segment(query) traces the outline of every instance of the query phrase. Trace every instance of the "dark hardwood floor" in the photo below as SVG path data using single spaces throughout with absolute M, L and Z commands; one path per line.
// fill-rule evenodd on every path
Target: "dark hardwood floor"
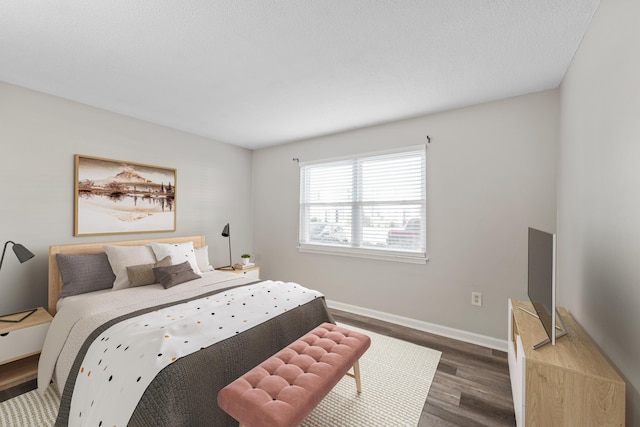
M 463 342 L 342 311 L 331 309 L 336 321 L 434 349 L 443 352 L 422 413 L 418 427 L 483 426 L 515 426 L 515 420 L 506 352 L 499 351 Z
M 0 402 L 10 399 L 19 395 L 35 389 L 37 388 L 37 380 L 33 380 L 29 381 L 20 385 L 0 391 Z
M 485 426 L 515 426 L 515 421 L 506 353 L 416 330 L 342 311 L 331 309 L 336 321 L 351 325 L 434 349 L 442 352 L 441 359 L 421 415 L 418 427 Z M 36 380 L 0 392 L 0 402 L 36 388 Z

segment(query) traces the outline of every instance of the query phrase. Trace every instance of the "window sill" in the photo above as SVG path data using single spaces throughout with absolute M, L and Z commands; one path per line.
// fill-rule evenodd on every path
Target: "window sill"
M 428 260 L 428 256 L 404 252 L 385 251 L 347 248 L 334 246 L 308 245 L 298 245 L 298 251 L 302 253 L 310 253 L 351 257 L 381 260 L 417 264 L 425 264 Z

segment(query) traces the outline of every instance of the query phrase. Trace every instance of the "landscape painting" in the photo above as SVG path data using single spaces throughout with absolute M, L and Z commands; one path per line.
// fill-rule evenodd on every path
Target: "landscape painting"
M 76 198 L 75 211 L 75 236 L 91 235 L 175 231 L 176 227 L 176 170 L 168 168 L 80 155 L 75 155 L 76 168 L 75 191 Z

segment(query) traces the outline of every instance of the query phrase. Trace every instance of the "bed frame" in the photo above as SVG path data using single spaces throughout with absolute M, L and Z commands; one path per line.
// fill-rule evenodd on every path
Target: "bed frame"
M 61 275 L 56 258 L 56 254 L 92 254 L 104 252 L 103 245 L 133 246 L 149 244 L 150 242 L 165 243 L 172 243 L 177 244 L 182 243 L 193 242 L 195 248 L 205 247 L 206 243 L 204 234 L 195 236 L 173 237 L 123 241 L 103 242 L 96 242 L 79 244 L 57 245 L 49 247 L 48 268 L 48 310 L 52 317 L 56 312 L 56 306 L 63 284 Z

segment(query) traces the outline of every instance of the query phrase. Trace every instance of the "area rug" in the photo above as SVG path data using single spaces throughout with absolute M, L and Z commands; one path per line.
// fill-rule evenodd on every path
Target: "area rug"
M 49 387 L 44 396 L 42 396 L 35 390 L 23 394 L 1 403 L 0 404 L 0 426 L 23 427 L 42 427 L 53 426 L 58 412 L 60 397 L 53 387 Z
M 362 384 L 362 393 L 357 395 L 354 378 L 344 377 L 305 420 L 302 427 L 324 427 L 328 426 L 339 427 L 413 427 L 417 425 L 441 356 L 441 352 L 343 324 L 347 328 L 367 334 L 371 339 L 371 346 L 360 360 L 360 368 Z
M 413 427 L 417 425 L 441 356 L 441 352 L 346 325 L 345 325 L 351 329 L 358 330 L 370 336 L 372 341 L 371 347 L 360 360 L 360 367 L 362 383 L 362 394 L 357 394 L 354 380 L 349 377 L 344 377 L 307 418 L 301 426 L 308 427 L 359 427 L 390 426 Z M 54 424 L 59 404 L 59 395 L 50 387 L 44 397 L 34 390 L 0 403 L 0 426 L 29 426 L 48 427 Z

